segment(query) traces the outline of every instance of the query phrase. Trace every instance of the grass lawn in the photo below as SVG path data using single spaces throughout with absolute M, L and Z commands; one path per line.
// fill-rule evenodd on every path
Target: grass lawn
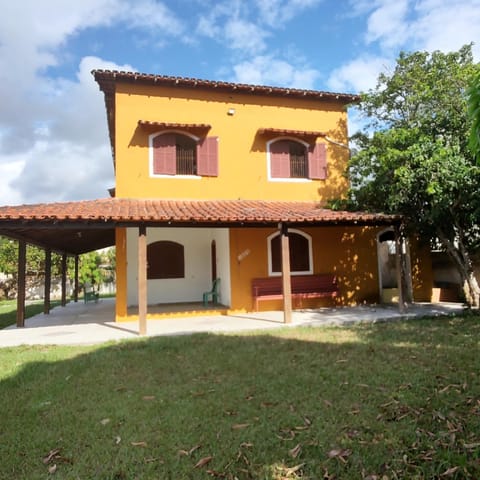
M 460 318 L 429 319 L 342 328 L 293 328 L 239 335 L 199 335 L 144 339 L 94 347 L 24 347 L 0 349 L 0 479 L 277 479 L 362 479 L 367 480 L 480 478 L 480 316 Z
M 5 300 L 0 302 L 0 329 L 7 327 L 16 323 L 16 318 L 17 300 Z M 38 300 L 30 303 L 25 306 L 25 318 L 28 318 L 43 312 L 44 310 L 44 305 L 43 300 Z M 57 301 L 51 301 L 51 308 L 57 307 L 61 303 L 58 299 Z

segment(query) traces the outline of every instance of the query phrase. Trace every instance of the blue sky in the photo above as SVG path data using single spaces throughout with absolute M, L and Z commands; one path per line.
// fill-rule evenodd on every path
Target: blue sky
M 15 2 L 0 0 L 0 169 L 0 204 L 9 204 L 101 198 L 114 183 L 103 98 L 89 71 L 95 68 L 114 69 L 238 82 L 356 93 L 373 88 L 379 72 L 391 70 L 400 51 L 432 50 L 453 51 L 466 43 L 475 42 L 474 51 L 476 62 L 480 57 L 480 0 L 158 0 L 85 0 L 74 2 L 67 0 L 25 0 Z M 358 125 L 353 112 L 349 130 L 354 131 Z

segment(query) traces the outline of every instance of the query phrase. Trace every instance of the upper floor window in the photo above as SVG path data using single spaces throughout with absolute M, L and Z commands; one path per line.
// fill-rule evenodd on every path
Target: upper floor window
M 269 179 L 273 180 L 282 179 L 325 179 L 327 175 L 326 154 L 325 144 L 318 143 L 312 146 L 302 141 L 282 138 L 273 140 L 267 143 L 268 168 Z
M 150 135 L 151 162 L 150 167 L 151 176 L 170 176 L 174 175 L 193 176 L 218 176 L 218 137 L 212 137 L 199 138 L 192 135 L 171 131 Z

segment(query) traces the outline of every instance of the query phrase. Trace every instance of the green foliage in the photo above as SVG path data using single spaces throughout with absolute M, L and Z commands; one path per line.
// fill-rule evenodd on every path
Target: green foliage
M 480 199 L 480 168 L 476 163 L 469 147 L 470 120 L 467 114 L 467 89 L 474 75 L 478 75 L 479 67 L 473 63 L 471 45 L 466 45 L 457 52 L 447 54 L 419 52 L 399 55 L 395 69 L 390 75 L 380 74 L 376 88 L 364 94 L 359 108 L 370 121 L 364 132 L 354 135 L 359 152 L 352 157 L 349 167 L 350 186 L 349 207 L 389 213 L 400 213 L 405 216 L 407 227 L 433 243 L 439 239 L 455 261 L 460 274 L 467 281 L 472 269 L 469 257 L 479 247 Z
M 110 248 L 103 251 L 93 251 L 79 256 L 79 281 L 82 285 L 87 282 L 93 285 L 98 285 L 103 282 L 109 282 L 113 281 L 115 266 L 115 248 Z M 13 275 L 15 278 L 17 274 L 18 250 L 18 242 L 7 238 L 0 237 L 0 272 Z M 44 250 L 32 245 L 27 245 L 27 275 L 38 276 L 44 275 L 45 269 L 45 254 Z M 61 275 L 61 263 L 62 257 L 60 254 L 53 252 L 51 269 L 53 277 Z M 69 257 L 67 266 L 68 270 L 68 276 L 74 279 L 74 257 Z
M 477 73 L 471 82 L 467 91 L 468 97 L 468 111 L 472 124 L 469 143 L 472 152 L 476 157 L 478 163 L 480 163 L 480 73 Z

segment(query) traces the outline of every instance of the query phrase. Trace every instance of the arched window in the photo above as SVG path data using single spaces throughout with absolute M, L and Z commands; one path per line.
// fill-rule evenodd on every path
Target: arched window
M 184 247 L 180 244 L 172 241 L 158 241 L 147 245 L 147 279 L 160 279 L 183 278 L 185 277 Z
M 290 139 L 275 139 L 267 144 L 267 148 L 269 163 L 269 179 L 326 179 L 326 149 L 325 144 L 320 144 L 308 145 L 307 143 Z
M 200 139 L 192 135 L 173 131 L 168 131 L 157 134 L 150 135 L 151 157 L 151 174 L 154 176 L 176 175 L 193 176 L 218 176 L 218 137 L 207 137 Z
M 311 236 L 298 230 L 289 229 L 288 236 L 289 236 L 290 258 L 290 269 L 292 274 L 309 274 L 313 273 Z M 277 232 L 268 237 L 268 249 L 269 275 L 278 275 L 282 273 L 281 254 L 281 234 Z

